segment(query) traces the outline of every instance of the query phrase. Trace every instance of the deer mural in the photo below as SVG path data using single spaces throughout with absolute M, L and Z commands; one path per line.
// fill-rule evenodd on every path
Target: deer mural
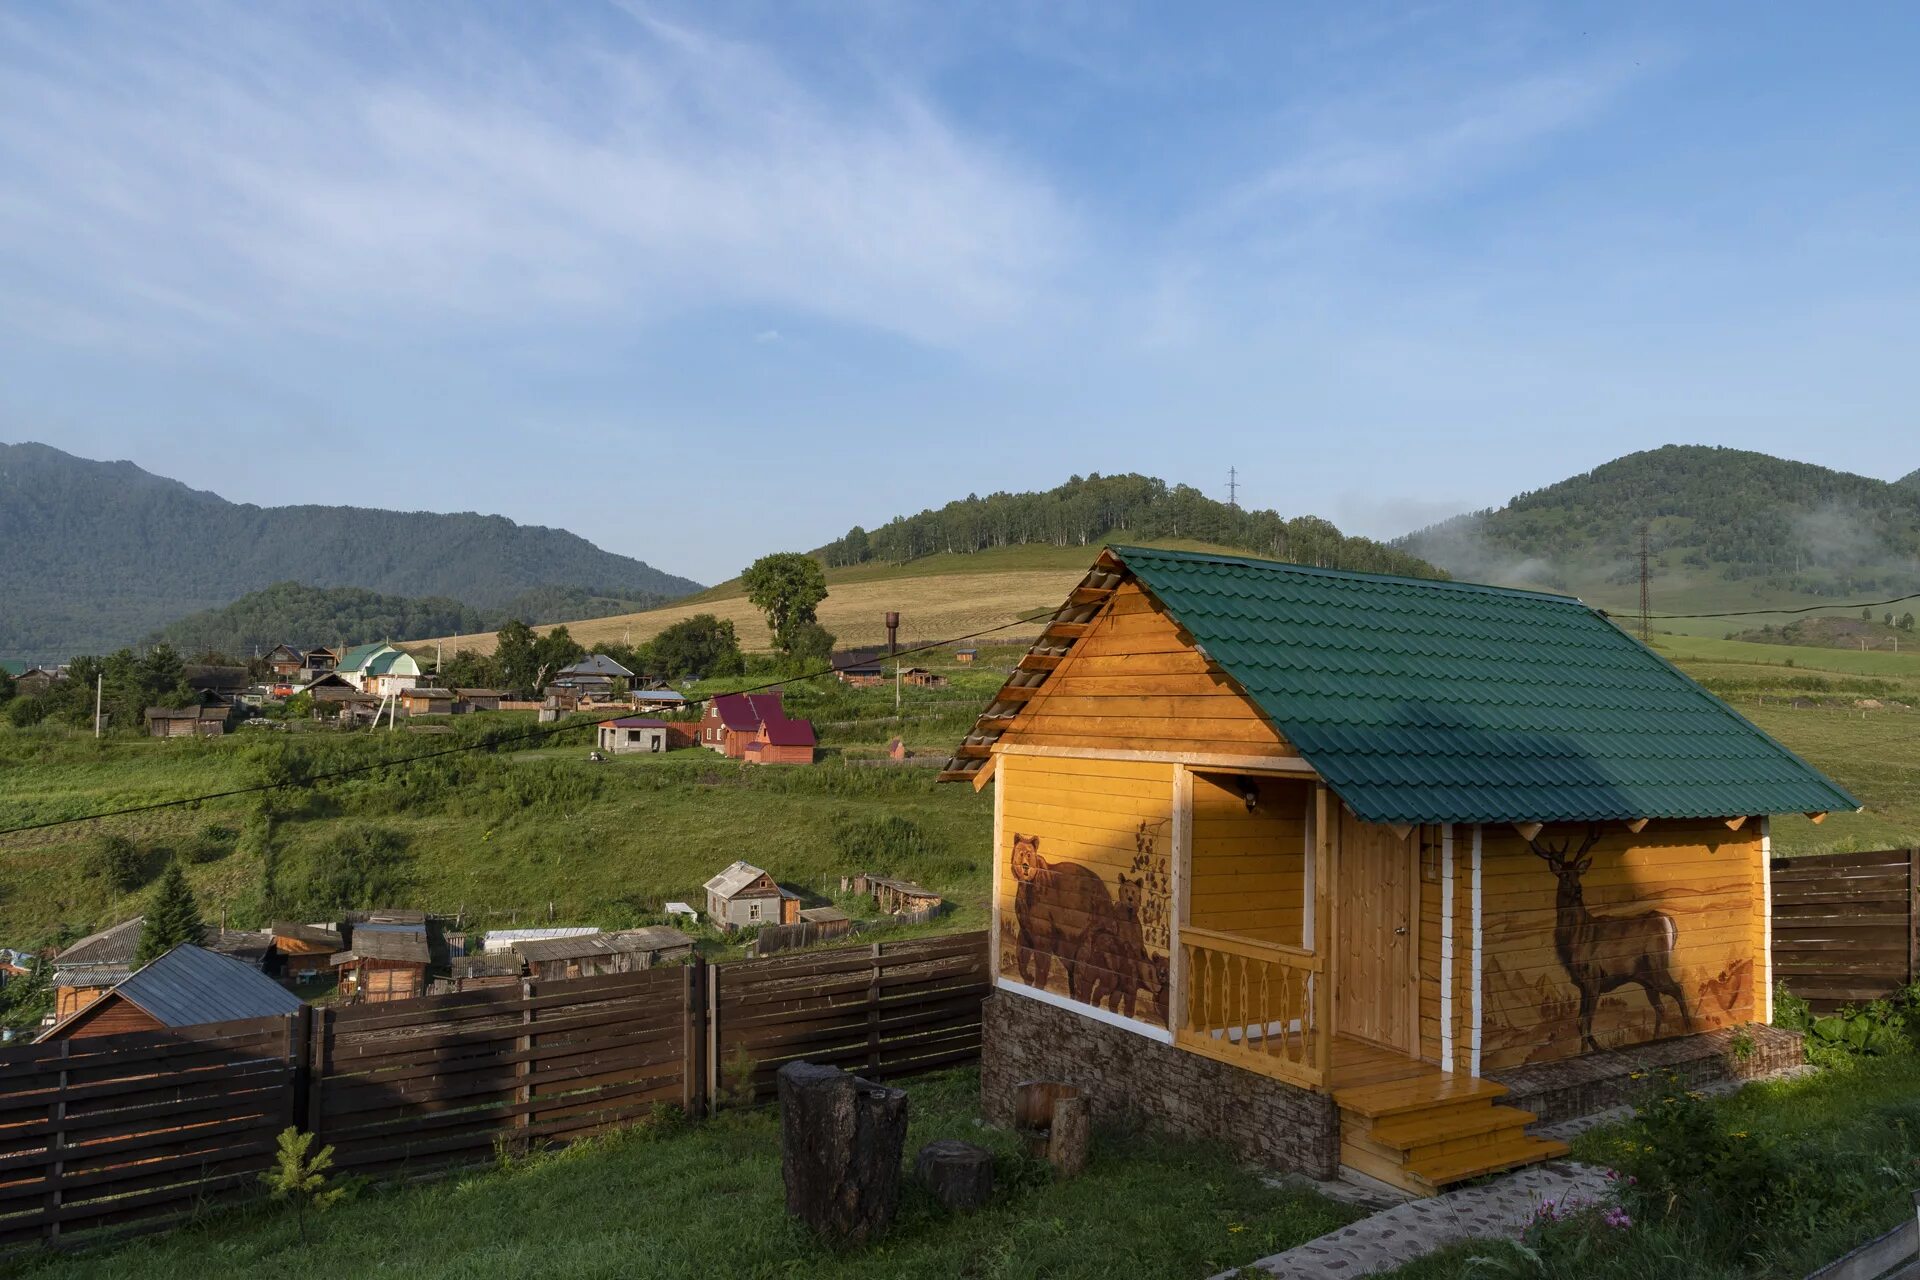
M 1654 1037 L 1660 1036 L 1665 1016 L 1659 996 L 1668 995 L 1676 1004 L 1684 1031 L 1691 1032 L 1694 1028 L 1681 988 L 1671 968 L 1678 931 L 1671 917 L 1656 909 L 1616 914 L 1595 914 L 1585 906 L 1582 876 L 1592 863 L 1592 850 L 1601 837 L 1598 825 L 1592 825 L 1577 850 L 1570 852 L 1571 836 L 1554 848 L 1537 836 L 1528 843 L 1533 853 L 1544 860 L 1558 881 L 1554 938 L 1557 955 L 1579 995 L 1579 1030 L 1583 1048 L 1594 1051 L 1600 1049 L 1593 1036 L 1593 1019 L 1600 997 L 1624 985 L 1639 984 L 1655 1014 Z

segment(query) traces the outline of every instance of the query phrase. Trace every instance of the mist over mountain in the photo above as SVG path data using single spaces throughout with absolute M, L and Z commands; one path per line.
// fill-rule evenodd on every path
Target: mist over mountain
M 565 530 L 519 524 L 497 515 L 408 512 L 326 505 L 267 507 L 236 503 L 124 462 L 83 459 L 40 443 L 0 445 L 0 655 L 50 661 L 135 643 L 170 622 L 279 583 L 294 581 L 320 587 L 356 587 L 396 597 L 444 597 L 485 614 L 500 610 L 526 593 L 559 585 L 606 598 L 668 598 L 695 592 L 700 584 L 600 548 Z

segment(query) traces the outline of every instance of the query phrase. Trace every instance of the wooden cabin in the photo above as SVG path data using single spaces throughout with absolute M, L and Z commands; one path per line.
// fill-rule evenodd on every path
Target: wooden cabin
M 373 1003 L 416 998 L 426 993 L 431 958 L 425 923 L 384 923 L 364 922 L 351 925 L 348 949 L 333 955 L 329 963 L 337 975 L 340 998 L 347 1001 Z
M 781 887 L 767 871 L 742 861 L 737 861 L 704 884 L 710 922 L 725 930 L 764 924 L 791 924 L 799 921 L 800 903 L 798 895 Z
M 271 674 L 284 680 L 297 675 L 306 669 L 306 659 L 304 653 L 285 644 L 278 644 L 266 653 L 261 660 Z
M 1768 815 L 1854 809 L 1857 801 L 1590 607 L 1569 596 L 1337 571 L 1246 558 L 1115 547 L 1104 551 L 966 737 L 941 777 L 994 783 L 994 995 L 984 1028 L 983 1100 L 990 1115 L 1006 1117 L 1016 1079 L 1075 1082 L 1107 1113 L 1135 1110 L 1232 1142 L 1247 1156 L 1331 1177 L 1342 1164 L 1418 1193 L 1565 1151 L 1526 1132 L 1534 1115 L 1503 1103 L 1503 1073 L 1770 1018 Z
M 95 1000 L 61 1019 L 38 1037 L 38 1041 L 86 1038 L 292 1014 L 302 1006 L 299 998 L 246 962 L 196 945 L 180 945 L 125 978 Z
M 699 724 L 700 744 L 734 759 L 744 759 L 748 747 L 766 721 L 784 721 L 786 717 L 780 693 L 776 691 L 750 694 L 720 694 L 709 699 Z
M 978 654 L 977 648 L 969 646 L 956 649 L 953 654 L 953 658 L 956 663 L 963 665 L 971 665 L 976 661 Z
M 813 764 L 817 742 L 811 723 L 803 719 L 770 719 L 763 722 L 745 747 L 742 759 L 748 764 Z
M 332 957 L 343 948 L 343 936 L 339 930 L 326 926 L 283 921 L 271 925 L 272 952 L 283 975 L 297 982 L 311 981 L 332 971 Z
M 224 735 L 231 708 L 224 706 L 196 706 L 183 708 L 147 708 L 144 713 L 149 735 L 156 738 L 191 737 L 215 737 Z
M 501 709 L 501 704 L 506 695 L 500 690 L 481 688 L 455 688 L 454 713 L 461 714 L 483 711 L 497 711 Z
M 858 894 L 871 895 L 880 912 L 888 914 L 915 913 L 939 908 L 944 900 L 940 894 L 908 880 L 862 872 L 843 879 L 843 889 Z
M 427 686 L 416 686 L 403 690 L 400 695 L 403 710 L 408 716 L 453 715 L 456 697 L 452 690 Z
M 905 684 L 918 687 L 937 688 L 944 687 L 949 683 L 946 677 L 923 667 L 909 667 L 902 670 L 900 677 Z

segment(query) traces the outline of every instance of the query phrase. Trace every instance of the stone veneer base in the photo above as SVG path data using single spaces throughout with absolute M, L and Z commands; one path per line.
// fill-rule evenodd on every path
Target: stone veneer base
M 1539 1124 L 1548 1125 L 1636 1101 L 1658 1075 L 1673 1071 L 1689 1087 L 1720 1080 L 1742 1080 L 1773 1074 L 1805 1062 L 1801 1033 L 1761 1024 L 1750 1024 L 1585 1055 L 1579 1058 L 1530 1065 L 1489 1073 L 1489 1077 L 1508 1086 L 1512 1093 L 1502 1102 L 1536 1113 Z M 1734 1048 L 1742 1034 L 1751 1038 L 1752 1050 L 1743 1058 Z

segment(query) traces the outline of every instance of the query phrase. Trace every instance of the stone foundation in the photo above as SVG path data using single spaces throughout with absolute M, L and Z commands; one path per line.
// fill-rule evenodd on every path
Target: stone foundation
M 1078 1085 L 1100 1122 L 1144 1123 L 1179 1136 L 1223 1142 L 1244 1159 L 1270 1168 L 1296 1171 L 1319 1179 L 1338 1174 L 1338 1113 L 1331 1098 L 1177 1048 L 1014 992 L 999 992 L 984 1001 L 981 1079 L 983 1113 L 994 1124 L 1011 1125 L 1016 1084 L 1029 1080 L 1056 1080 Z
M 1649 1077 L 1676 1072 L 1688 1087 L 1716 1081 L 1757 1078 L 1801 1064 L 1806 1059 L 1800 1033 L 1761 1024 L 1750 1024 L 1553 1062 L 1523 1066 L 1489 1074 L 1512 1091 L 1502 1102 L 1536 1113 L 1543 1126 L 1635 1102 L 1649 1087 Z M 1744 1059 L 1735 1051 L 1735 1042 L 1743 1035 L 1751 1038 L 1752 1050 Z

